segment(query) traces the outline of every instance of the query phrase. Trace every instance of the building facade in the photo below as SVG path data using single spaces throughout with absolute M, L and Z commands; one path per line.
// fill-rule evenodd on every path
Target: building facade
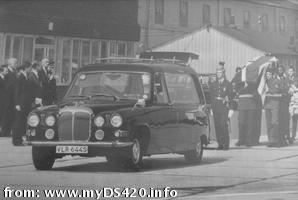
M 143 50 L 149 50 L 171 40 L 199 29 L 206 25 L 210 24 L 214 27 L 218 27 L 235 28 L 240 30 L 257 31 L 261 33 L 278 35 L 279 38 L 286 42 L 288 46 L 296 51 L 298 47 L 298 5 L 291 1 L 281 0 L 272 1 L 268 0 L 139 0 L 139 23 L 141 27 L 141 35 L 140 42 Z M 289 64 L 290 60 L 283 60 L 284 64 Z M 292 63 L 298 66 L 298 63 Z
M 236 67 L 242 67 L 246 65 L 248 61 L 251 61 L 256 58 L 265 55 L 272 55 L 279 59 L 279 61 L 283 62 L 285 67 L 294 66 L 298 61 L 298 53 L 289 48 L 279 35 L 261 33 L 257 31 L 240 30 L 235 28 L 219 27 L 206 26 L 191 33 L 184 35 L 152 49 L 154 51 L 160 51 L 189 52 L 197 54 L 200 56 L 198 60 L 193 60 L 191 65 L 198 73 L 214 73 L 218 65 L 219 61 L 225 61 L 226 75 L 229 80 L 231 80 L 235 74 Z
M 79 1 L 75 0 L 71 1 L 65 0 L 38 1 L 34 0 L 15 0 L 13 1 L 0 1 L 0 64 L 4 64 L 9 57 L 14 57 L 18 59 L 19 65 L 25 61 L 40 61 L 43 57 L 55 61 L 57 80 L 57 85 L 68 85 L 74 72 L 79 68 L 86 64 L 94 62 L 100 58 L 111 57 L 135 56 L 135 46 L 140 37 L 140 28 L 138 24 L 138 0 L 116 0 L 114 1 L 102 0 L 95 1 L 91 0 Z

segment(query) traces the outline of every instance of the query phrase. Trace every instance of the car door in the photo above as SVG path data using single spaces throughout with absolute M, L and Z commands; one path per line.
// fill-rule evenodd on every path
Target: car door
M 174 152 L 175 146 L 176 145 L 175 136 L 177 131 L 177 127 L 178 115 L 177 111 L 174 109 L 169 100 L 164 78 L 163 73 L 159 72 L 154 74 L 154 89 L 153 100 L 152 111 L 154 119 L 154 123 L 151 124 L 151 140 L 148 151 L 153 154 L 154 153 L 165 153 Z
M 169 94 L 170 101 L 173 103 L 173 107 L 178 114 L 178 127 L 176 133 L 176 143 L 175 145 L 176 151 L 185 151 L 193 148 L 200 139 L 200 134 L 206 134 L 206 127 L 202 122 L 205 116 L 203 112 L 199 110 L 200 104 L 200 98 L 196 88 L 194 77 L 189 74 L 183 72 L 178 73 L 165 73 L 165 78 Z

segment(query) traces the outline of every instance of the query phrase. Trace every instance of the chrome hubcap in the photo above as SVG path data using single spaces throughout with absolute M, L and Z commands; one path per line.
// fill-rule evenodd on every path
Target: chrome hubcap
M 140 145 L 138 140 L 136 139 L 135 138 L 134 143 L 132 147 L 132 154 L 133 162 L 136 163 L 139 161 L 140 157 Z

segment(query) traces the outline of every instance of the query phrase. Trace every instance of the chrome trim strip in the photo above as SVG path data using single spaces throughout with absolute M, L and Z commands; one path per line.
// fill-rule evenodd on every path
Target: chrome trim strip
M 74 146 L 79 145 L 77 146 L 84 145 L 98 147 L 125 147 L 132 146 L 133 144 L 133 142 L 121 142 L 117 141 L 111 142 L 94 142 L 76 141 L 38 141 L 26 141 L 25 143 L 26 145 L 39 146 L 50 146 L 65 145 Z

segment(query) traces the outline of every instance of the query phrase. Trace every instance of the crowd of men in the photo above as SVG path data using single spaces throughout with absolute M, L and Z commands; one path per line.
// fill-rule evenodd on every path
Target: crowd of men
M 268 140 L 267 147 L 282 147 L 293 143 L 296 137 L 298 113 L 298 81 L 293 68 L 289 68 L 286 74 L 284 67 L 276 62 L 271 64 L 266 70 L 264 74 L 265 86 L 264 98 L 260 95 L 258 90 L 261 76 L 255 81 L 242 81 L 241 76 L 242 68 L 237 67 L 235 76 L 230 82 L 226 79 L 225 74 L 224 63 L 220 62 L 216 72 L 216 80 L 209 83 L 210 87 L 211 106 L 213 114 L 215 126 L 216 136 L 218 144 L 218 150 L 228 150 L 230 146 L 229 129 L 229 121 L 235 110 L 239 111 L 238 119 L 239 141 L 234 145 L 239 146 L 243 145 L 248 147 L 252 146 L 259 145 L 259 141 L 261 132 L 262 114 L 262 109 L 265 109 L 266 121 Z
M 44 106 L 53 104 L 56 100 L 57 96 L 56 91 L 56 81 L 54 75 L 54 62 L 50 62 L 46 57 L 40 62 L 25 62 L 21 65 L 18 65 L 18 60 L 15 58 L 9 58 L 7 61 L 7 65 L 2 65 L 0 68 L 0 136 L 12 136 L 12 143 L 16 146 L 23 146 L 23 137 L 26 131 L 26 123 L 29 112 L 33 109 L 39 106 Z

